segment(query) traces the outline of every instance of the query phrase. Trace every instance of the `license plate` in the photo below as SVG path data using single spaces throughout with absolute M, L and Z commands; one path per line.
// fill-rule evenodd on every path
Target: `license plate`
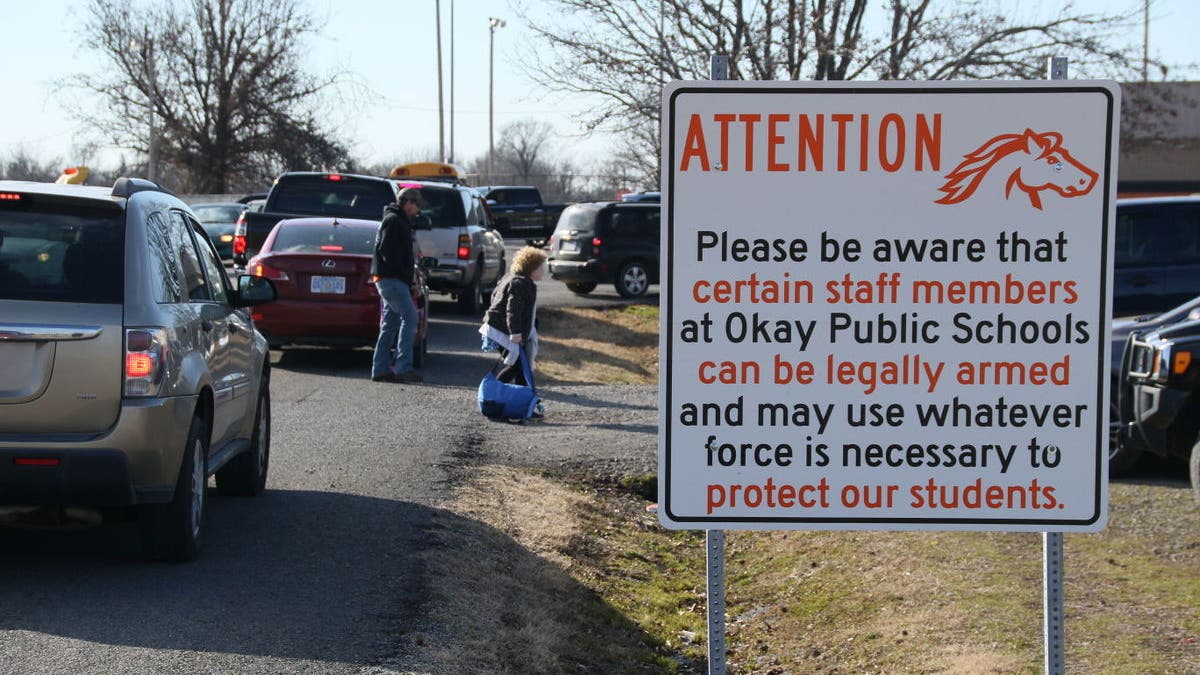
M 574 240 L 563 240 L 560 245 L 560 251 L 568 253 L 575 253 L 579 252 L 579 242 Z
M 311 292 L 315 294 L 345 294 L 346 282 L 345 277 L 337 276 L 313 276 L 311 279 Z

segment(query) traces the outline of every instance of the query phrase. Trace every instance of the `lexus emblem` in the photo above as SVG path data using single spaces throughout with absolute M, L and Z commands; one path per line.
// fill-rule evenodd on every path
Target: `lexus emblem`
M 328 268 L 333 268 L 336 266 L 336 262 L 331 259 L 327 259 L 321 262 L 323 267 Z

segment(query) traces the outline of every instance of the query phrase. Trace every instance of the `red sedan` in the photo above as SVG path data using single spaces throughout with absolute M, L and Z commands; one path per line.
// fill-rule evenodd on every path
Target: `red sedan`
M 258 254 L 247 263 L 247 273 L 273 280 L 278 293 L 276 302 L 254 308 L 253 317 L 256 327 L 268 340 L 273 349 L 286 345 L 313 345 L 348 348 L 375 345 L 380 321 L 380 297 L 370 276 L 373 249 L 379 222 L 339 218 L 298 218 L 280 221 L 269 234 Z M 419 320 L 414 341 L 413 365 L 419 367 L 423 364 L 427 346 L 428 300 L 422 273 L 414 298 Z

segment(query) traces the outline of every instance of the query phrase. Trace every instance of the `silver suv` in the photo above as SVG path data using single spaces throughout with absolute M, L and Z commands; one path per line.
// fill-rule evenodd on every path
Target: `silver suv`
M 265 279 L 242 275 L 232 289 L 214 247 L 186 205 L 150 181 L 121 178 L 110 188 L 0 181 L 0 507 L 136 507 L 147 554 L 156 559 L 186 561 L 198 554 L 207 478 L 214 474 L 221 493 L 252 496 L 263 492 L 271 444 L 268 346 L 242 308 L 274 300 L 275 288 Z

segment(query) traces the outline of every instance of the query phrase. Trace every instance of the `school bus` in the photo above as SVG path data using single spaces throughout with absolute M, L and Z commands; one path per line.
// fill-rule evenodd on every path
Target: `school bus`
M 450 163 L 438 162 L 417 162 L 398 165 L 389 172 L 389 177 L 395 179 L 426 180 L 460 184 L 464 183 L 465 173 L 462 168 Z

